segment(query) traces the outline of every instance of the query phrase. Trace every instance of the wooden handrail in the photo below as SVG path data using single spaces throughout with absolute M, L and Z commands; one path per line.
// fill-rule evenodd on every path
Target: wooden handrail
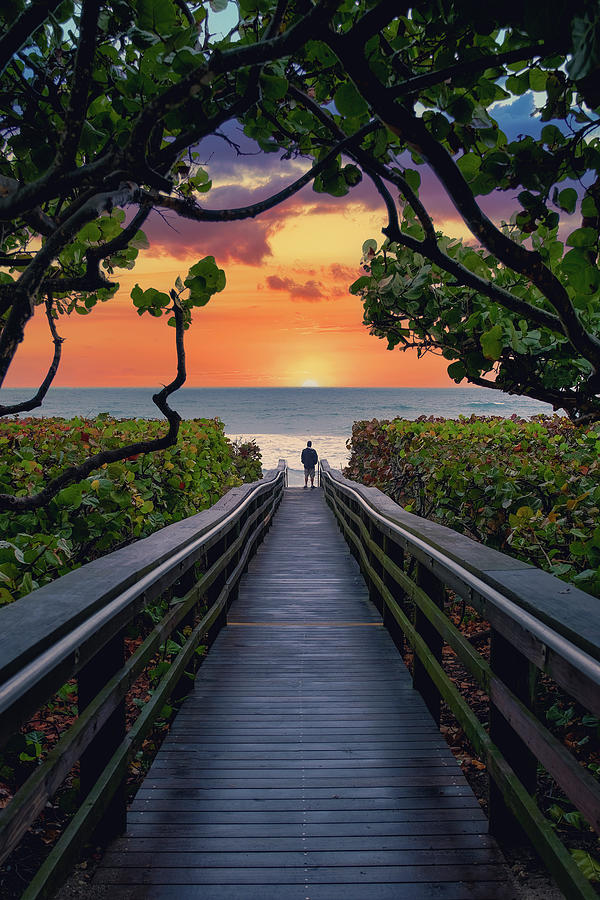
M 101 827 L 105 839 L 122 828 L 125 810 L 124 784 L 129 759 L 142 743 L 168 698 L 182 694 L 182 684 L 200 643 L 209 644 L 226 620 L 227 610 L 249 558 L 263 538 L 283 493 L 287 471 L 284 459 L 258 482 L 233 489 L 212 507 L 74 571 L 0 611 L 0 744 L 4 744 L 67 680 L 76 676 L 79 683 L 79 717 L 38 769 L 24 783 L 6 809 L 0 811 L 0 861 L 5 859 L 63 782 L 77 760 L 81 760 L 82 803 L 79 810 L 26 891 L 23 898 L 48 897 L 62 879 L 83 843 Z M 176 628 L 188 625 L 188 637 L 129 732 L 125 733 L 124 696 Z M 168 611 L 126 663 L 123 654 L 124 628 L 137 614 L 169 588 L 175 598 Z M 195 580 L 194 563 L 203 562 L 202 574 Z
M 542 670 L 592 713 L 600 714 L 600 605 L 597 599 L 532 566 L 488 548 L 447 528 L 407 512 L 378 490 L 348 480 L 322 460 L 321 482 L 327 499 L 366 578 L 373 599 L 399 647 L 406 639 L 415 653 L 413 679 L 438 723 L 441 698 L 445 701 L 486 764 L 490 778 L 490 829 L 500 837 L 513 833 L 515 816 L 568 898 L 592 898 L 597 896 L 532 798 L 539 760 L 594 829 L 600 831 L 600 784 L 534 714 L 535 673 Z M 483 658 L 445 615 L 444 604 L 447 588 L 462 596 L 491 626 L 490 662 Z M 447 643 L 490 699 L 489 734 L 442 667 L 442 643 Z M 408 577 L 408 557 L 416 561 L 416 578 Z

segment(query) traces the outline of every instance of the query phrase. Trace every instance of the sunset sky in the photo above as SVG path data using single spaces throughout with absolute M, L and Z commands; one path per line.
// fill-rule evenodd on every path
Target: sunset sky
M 62 317 L 58 329 L 66 339 L 56 386 L 152 386 L 169 381 L 174 375 L 174 332 L 163 319 L 138 316 L 128 295 L 134 284 L 167 290 L 194 262 L 210 253 L 227 273 L 227 287 L 204 308 L 195 311 L 193 325 L 186 335 L 188 386 L 299 386 L 308 381 L 324 386 L 451 386 L 444 360 L 429 355 L 419 361 L 414 353 L 391 352 L 363 326 L 361 300 L 348 294 L 348 286 L 356 279 L 363 241 L 368 238 L 381 239 L 381 227 L 387 223 L 381 200 L 367 179 L 341 199 L 313 192 L 310 185 L 275 209 L 257 219 L 224 224 L 194 223 L 170 214 L 164 219 L 154 213 L 145 226 L 152 248 L 141 252 L 135 270 L 114 274 L 121 287 L 116 297 L 84 316 Z M 225 141 L 214 137 L 200 144 L 199 151 L 214 185 L 210 193 L 199 197 L 202 204 L 215 208 L 242 206 L 268 196 L 296 179 L 309 165 L 306 160 L 281 161 L 277 154 L 237 155 Z M 36 386 L 45 375 L 52 349 L 44 316 L 38 311 L 8 375 L 5 387 Z M 436 227 L 459 237 L 467 232 L 432 176 L 424 172 L 421 193 L 434 217 Z M 532 130 L 531 98 L 524 97 L 502 110 L 502 124 L 509 137 Z M 514 197 L 490 195 L 485 206 L 492 218 L 510 214 L 517 204 Z M 229 132 L 247 151 L 254 148 L 233 122 Z

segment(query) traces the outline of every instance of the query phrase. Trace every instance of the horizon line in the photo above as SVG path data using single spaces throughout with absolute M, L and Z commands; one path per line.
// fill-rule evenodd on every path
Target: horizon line
M 398 385 L 394 386 L 384 385 L 298 385 L 291 384 L 287 385 L 184 385 L 176 390 L 180 391 L 190 389 L 247 390 L 259 389 L 264 390 L 294 389 L 301 390 L 344 390 L 348 389 L 371 390 L 441 390 L 468 387 L 481 390 L 492 389 L 468 384 L 463 386 L 459 384 L 434 386 L 429 385 Z M 48 391 L 55 390 L 118 390 L 123 389 L 150 390 L 155 391 L 158 385 L 123 385 L 54 385 Z M 31 385 L 27 386 L 0 387 L 0 394 L 4 391 L 25 391 L 38 390 L 39 385 Z

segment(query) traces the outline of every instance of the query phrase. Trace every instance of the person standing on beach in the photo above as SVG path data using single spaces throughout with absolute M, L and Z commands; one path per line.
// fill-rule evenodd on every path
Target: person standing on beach
M 315 468 L 318 461 L 318 455 L 312 446 L 312 442 L 309 440 L 301 455 L 301 460 L 304 467 L 305 480 L 304 489 L 307 489 L 309 476 L 311 481 L 311 489 L 314 489 Z

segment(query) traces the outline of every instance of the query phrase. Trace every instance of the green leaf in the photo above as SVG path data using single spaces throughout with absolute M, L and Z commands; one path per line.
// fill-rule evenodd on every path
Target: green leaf
M 369 276 L 360 276 L 356 281 L 351 284 L 349 288 L 349 292 L 353 294 L 357 294 L 361 291 L 369 287 L 371 283 L 371 280 Z
M 539 68 L 532 68 L 529 72 L 529 84 L 532 90 L 537 92 L 541 92 L 545 90 L 547 77 L 547 73 Z
M 57 504 L 62 507 L 70 507 L 76 510 L 81 505 L 83 493 L 83 485 L 80 483 L 76 483 L 63 488 L 56 497 Z
M 378 244 L 376 240 L 372 239 L 368 239 L 363 243 L 362 248 L 362 255 L 367 256 L 370 251 L 376 252 Z
M 139 27 L 144 30 L 151 31 L 157 34 L 171 33 L 172 29 L 177 25 L 177 13 L 176 8 L 172 0 L 135 0 L 134 7 L 137 10 Z
M 592 5 L 585 15 L 579 15 L 573 18 L 571 26 L 574 53 L 571 59 L 567 64 L 567 70 L 571 78 L 576 81 L 584 78 L 593 72 L 597 72 L 600 65 L 600 15 L 597 5 Z
M 600 270 L 591 262 L 587 253 L 582 249 L 573 249 L 566 254 L 562 260 L 561 265 L 562 272 L 568 277 L 569 283 L 575 290 L 585 294 L 594 294 L 600 287 Z
M 226 285 L 226 279 L 225 272 L 218 267 L 213 256 L 207 256 L 192 266 L 189 270 L 188 274 L 183 283 L 190 291 L 190 302 L 195 306 L 203 306 L 207 304 L 213 294 L 222 291 Z
M 468 181 L 472 181 L 479 172 L 481 161 L 480 157 L 473 153 L 463 154 L 457 161 L 457 164 L 463 176 Z
M 567 246 L 578 248 L 582 248 L 595 247 L 598 241 L 598 234 L 595 229 L 587 227 L 578 228 L 569 235 L 566 242 Z
M 138 230 L 132 240 L 129 241 L 129 247 L 137 249 L 148 249 L 150 246 L 148 239 L 143 231 Z
M 576 191 L 572 188 L 568 188 L 563 190 L 558 194 L 557 203 L 560 207 L 562 209 L 569 213 L 573 213 L 576 207 L 578 196 Z
M 354 117 L 364 115 L 368 110 L 367 104 L 352 82 L 348 81 L 340 86 L 336 91 L 333 99 L 337 110 L 341 116 L 348 117 Z
M 573 858 L 583 875 L 591 882 L 600 882 L 600 861 L 592 857 L 586 850 L 580 849 L 573 849 L 570 851 Z
M 502 338 L 503 334 L 503 329 L 501 325 L 497 324 L 481 335 L 480 341 L 484 356 L 488 359 L 496 361 L 500 358 L 504 346 Z
M 267 74 L 263 72 L 260 77 L 260 83 L 263 96 L 266 99 L 275 101 L 283 99 L 286 95 L 288 88 L 288 81 L 284 78 Z
M 460 95 L 453 98 L 448 107 L 449 114 L 458 122 L 462 124 L 466 124 L 470 122 L 474 107 L 473 102 L 466 96 L 460 96 Z
M 423 118 L 427 125 L 430 132 L 436 140 L 440 141 L 446 138 L 449 134 L 451 125 L 447 118 L 442 113 L 428 113 L 423 114 Z
M 348 164 L 343 167 L 341 171 L 346 183 L 350 186 L 356 186 L 362 179 L 362 172 L 355 164 Z
M 132 288 L 130 296 L 133 302 L 136 307 L 140 308 L 145 306 L 146 304 L 144 303 L 143 296 L 144 293 L 138 283 Z
M 421 183 L 421 178 L 420 173 L 416 170 L 408 168 L 404 170 L 403 175 L 409 186 L 417 194 Z
M 467 373 L 466 369 L 462 361 L 456 361 L 448 366 L 447 370 L 448 374 L 454 381 L 458 383 L 466 377 Z

